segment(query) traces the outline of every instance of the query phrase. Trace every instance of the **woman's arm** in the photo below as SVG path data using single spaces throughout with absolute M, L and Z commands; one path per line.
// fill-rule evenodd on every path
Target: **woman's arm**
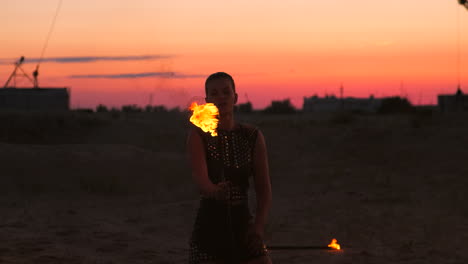
M 221 191 L 225 187 L 221 185 L 216 185 L 211 182 L 208 176 L 208 170 L 206 161 L 206 157 L 202 139 L 195 129 L 191 129 L 187 140 L 187 144 L 190 164 L 192 172 L 192 176 L 201 194 L 208 197 L 218 198 L 217 196 L 221 195 Z
M 254 151 L 254 183 L 257 201 L 257 205 L 254 225 L 255 231 L 262 236 L 264 232 L 264 227 L 266 223 L 270 208 L 271 207 L 272 197 L 271 185 L 269 173 L 267 151 L 264 136 L 259 130 L 258 133 Z

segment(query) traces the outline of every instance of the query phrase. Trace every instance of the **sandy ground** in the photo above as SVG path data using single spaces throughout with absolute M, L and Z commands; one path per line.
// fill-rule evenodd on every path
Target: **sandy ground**
M 466 117 L 363 117 L 347 119 L 331 119 L 276 117 L 246 117 L 247 121 L 257 124 L 265 134 L 269 151 L 274 200 L 269 223 L 266 228 L 267 245 L 324 246 L 334 237 L 345 249 L 339 252 L 324 250 L 279 250 L 270 252 L 273 263 L 468 263 L 468 208 L 466 204 L 468 184 L 468 126 Z M 0 162 L 2 166 L 0 189 L 0 263 L 187 263 L 189 237 L 198 203 L 197 193 L 192 185 L 183 150 L 185 132 L 151 141 L 147 146 L 129 130 L 126 135 L 134 137 L 136 143 L 120 141 L 105 124 L 72 145 L 65 141 L 43 144 L 24 144 L 0 143 Z M 165 135 L 170 133 L 163 129 L 155 131 Z M 132 123 L 136 132 L 143 128 Z M 166 141 L 173 141 L 173 150 Z

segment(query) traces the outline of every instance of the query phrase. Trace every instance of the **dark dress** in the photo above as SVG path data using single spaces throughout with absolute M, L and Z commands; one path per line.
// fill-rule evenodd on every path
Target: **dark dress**
M 212 198 L 201 197 L 200 203 L 190 242 L 190 264 L 197 264 L 204 261 L 219 261 L 223 263 L 237 263 L 258 257 L 266 255 L 267 251 L 265 246 L 260 244 L 254 249 L 247 247 L 248 235 L 248 229 L 253 219 L 249 209 L 248 200 L 249 177 L 253 176 L 253 152 L 258 132 L 257 128 L 239 124 L 231 131 L 218 130 L 218 136 L 214 137 L 198 128 L 195 128 L 202 137 L 205 148 L 209 179 L 215 184 L 224 181 L 229 181 L 231 185 L 227 201 L 216 200 Z

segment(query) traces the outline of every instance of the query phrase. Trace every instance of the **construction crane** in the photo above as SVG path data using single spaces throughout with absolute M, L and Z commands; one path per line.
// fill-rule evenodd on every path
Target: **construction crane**
M 459 4 L 460 4 L 466 7 L 468 11 L 468 0 L 458 0 Z
M 16 87 L 16 81 L 18 74 L 18 70 L 20 70 L 22 74 L 19 75 L 22 77 L 24 77 L 31 81 L 34 85 L 34 88 L 38 88 L 37 83 L 37 76 L 36 74 L 32 74 L 34 75 L 34 80 L 23 70 L 21 66 L 23 63 L 25 59 L 24 56 L 20 56 L 22 57 L 15 63 L 15 67 L 14 70 L 11 75 L 10 75 L 3 88 L 8 88 L 11 80 L 12 81 L 13 79 L 13 87 Z

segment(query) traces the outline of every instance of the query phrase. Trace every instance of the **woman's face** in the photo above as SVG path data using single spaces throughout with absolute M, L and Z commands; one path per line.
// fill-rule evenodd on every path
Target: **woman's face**
M 237 95 L 234 91 L 232 84 L 229 79 L 224 78 L 220 79 L 217 79 L 209 81 L 206 86 L 206 90 L 207 94 L 205 99 L 207 103 L 212 103 L 216 105 L 219 110 L 220 114 L 230 112 L 232 112 L 235 104 L 237 101 Z

